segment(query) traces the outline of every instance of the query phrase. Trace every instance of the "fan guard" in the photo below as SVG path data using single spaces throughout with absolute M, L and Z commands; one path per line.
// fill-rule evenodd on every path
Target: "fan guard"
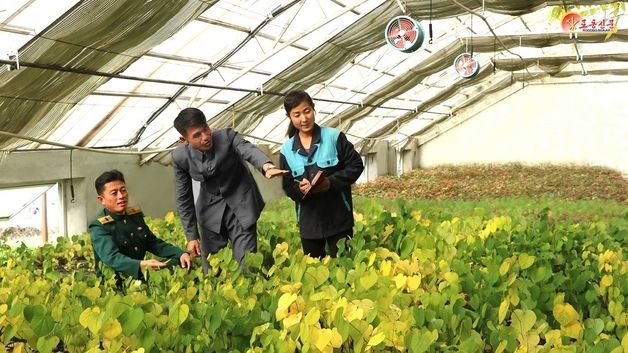
M 461 77 L 466 79 L 474 77 L 479 73 L 480 67 L 480 63 L 469 53 L 465 52 L 457 56 L 454 62 L 454 67 L 457 72 Z
M 385 30 L 385 38 L 387 43 L 394 48 L 404 53 L 410 53 L 419 49 L 423 42 L 425 36 L 425 32 L 419 22 L 408 16 L 398 16 L 389 21 Z

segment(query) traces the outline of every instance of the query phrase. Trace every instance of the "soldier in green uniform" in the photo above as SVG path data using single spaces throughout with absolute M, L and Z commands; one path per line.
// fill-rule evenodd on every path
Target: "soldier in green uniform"
M 135 207 L 127 208 L 128 202 L 128 193 L 123 174 L 115 169 L 103 173 L 96 179 L 95 185 L 98 196 L 98 200 L 104 207 L 95 220 L 90 223 L 89 227 L 96 264 L 96 273 L 101 274 L 101 262 L 115 270 L 118 275 L 129 276 L 138 279 L 143 279 L 141 268 L 159 269 L 179 263 L 184 268 L 189 269 L 191 265 L 190 255 L 183 250 L 156 237 L 145 223 L 141 209 Z M 153 259 L 143 260 L 147 251 L 168 260 L 164 262 Z

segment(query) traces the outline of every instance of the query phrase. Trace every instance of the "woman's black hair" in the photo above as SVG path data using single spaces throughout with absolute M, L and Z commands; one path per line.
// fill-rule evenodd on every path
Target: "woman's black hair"
M 293 90 L 285 95 L 284 100 L 284 106 L 287 116 L 290 117 L 291 110 L 300 104 L 305 101 L 314 109 L 315 107 L 314 103 L 312 99 L 308 93 L 302 90 Z M 294 126 L 290 119 L 287 131 L 288 137 L 292 137 L 296 134 L 298 130 Z

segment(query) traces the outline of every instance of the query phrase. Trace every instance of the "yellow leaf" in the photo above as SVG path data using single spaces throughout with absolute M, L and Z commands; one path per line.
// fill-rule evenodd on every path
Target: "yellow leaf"
M 562 343 L 561 338 L 561 334 L 559 330 L 551 330 L 545 333 L 545 338 L 546 342 L 556 347 L 558 347 L 563 344 Z
M 100 314 L 100 307 L 94 307 L 92 308 L 88 308 L 84 310 L 81 314 L 79 318 L 79 323 L 84 327 L 89 329 L 93 334 L 97 334 L 100 329 L 102 325 Z
M 448 272 L 444 274 L 444 276 L 445 280 L 453 284 L 453 283 L 457 283 L 459 278 L 458 274 L 454 272 Z
M 394 229 L 394 226 L 392 224 L 388 224 L 384 229 L 383 236 L 384 239 L 388 237 L 389 235 L 393 233 Z
M 109 318 L 105 323 L 102 328 L 102 333 L 104 338 L 111 340 L 115 338 L 121 334 L 122 332 L 122 328 L 120 324 L 117 319 Z
M 8 306 L 7 304 L 3 304 L 1 305 L 0 306 L 0 314 L 4 314 L 8 310 Z
M 319 329 L 313 326 L 310 332 L 310 340 L 313 345 L 320 351 L 324 351 L 327 346 L 330 346 L 332 335 L 331 329 Z
M 302 287 L 302 283 L 300 282 L 295 282 L 297 283 L 283 285 L 279 288 L 282 293 L 294 293 L 298 292 L 301 287 Z
M 418 289 L 419 285 L 420 285 L 421 277 L 417 275 L 412 275 L 414 276 L 409 276 L 407 279 L 407 288 L 409 292 L 412 292 Z
M 299 312 L 295 314 L 292 314 L 283 319 L 282 323 L 283 321 L 284 328 L 288 329 L 289 328 L 297 324 L 301 321 L 302 317 L 303 316 L 301 312 Z
M 278 306 L 276 312 L 276 316 L 277 320 L 280 320 L 284 318 L 288 315 L 288 309 L 293 302 L 297 299 L 297 295 L 293 293 L 284 293 L 280 298 L 278 302 Z
M 394 277 L 396 288 L 401 289 L 405 287 L 406 285 L 407 278 L 406 276 L 402 274 L 399 274 Z
M 600 283 L 600 287 L 604 288 L 609 287 L 612 285 L 613 281 L 613 277 L 610 275 L 604 275 L 601 280 Z
M 367 265 L 369 267 L 373 265 L 376 259 L 377 255 L 376 253 L 372 253 L 369 257 L 369 261 Z
M 24 352 L 24 343 L 22 342 L 18 342 L 14 345 L 12 353 L 20 353 Z
M 503 276 L 504 275 L 509 271 L 510 267 L 510 259 L 506 259 L 501 265 L 499 269 L 499 274 Z
M 385 338 L 385 334 L 382 332 L 376 334 L 370 338 L 367 344 L 367 346 L 371 347 L 376 346 L 382 342 L 383 342 Z
M 535 256 L 528 255 L 527 253 L 523 253 L 519 255 L 519 260 L 518 258 L 520 269 L 525 269 L 529 268 L 533 264 L 535 260 Z
M 561 332 L 562 332 L 567 336 L 576 339 L 580 339 L 582 336 L 583 332 L 583 328 L 581 324 L 577 321 L 575 321 L 565 326 L 561 326 Z
M 360 308 L 353 304 L 348 304 L 343 313 L 344 318 L 349 322 L 351 322 L 354 320 L 361 320 L 364 316 L 364 309 Z
M 380 271 L 383 276 L 389 277 L 391 274 L 392 265 L 390 261 L 389 260 L 385 260 L 380 263 Z
M 96 287 L 90 287 L 92 288 L 88 288 L 83 291 L 83 295 L 93 301 L 100 297 L 101 296 L 101 292 L 100 288 Z
M 175 324 L 177 327 L 187 320 L 189 313 L 189 306 L 186 304 L 182 304 L 178 306 L 175 305 L 171 310 L 169 314 L 169 318 L 171 322 Z
M 498 313 L 498 323 L 500 323 L 505 319 L 507 312 L 509 308 L 509 304 L 510 304 L 509 300 L 505 299 L 501 302 Z
M 330 344 L 331 342 L 331 346 L 335 348 L 339 348 L 342 344 L 342 337 L 336 328 L 333 328 L 332 330 Z
M 320 317 L 320 310 L 316 308 L 312 308 L 307 314 L 304 321 L 307 325 L 314 325 L 318 324 Z
M 495 353 L 502 353 L 506 347 L 507 345 L 507 341 L 502 340 L 499 344 L 495 351 Z
M 174 224 L 174 223 L 176 219 L 174 212 L 171 211 L 166 214 L 165 219 L 166 223 L 170 224 Z
M 566 303 L 567 304 L 556 304 L 553 309 L 553 313 L 555 318 L 562 326 L 566 326 L 571 324 L 579 319 L 579 315 L 577 311 L 570 304 Z

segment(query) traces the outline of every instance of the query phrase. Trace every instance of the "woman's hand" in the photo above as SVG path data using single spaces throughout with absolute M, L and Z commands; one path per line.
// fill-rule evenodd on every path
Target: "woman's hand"
M 306 194 L 309 190 L 311 187 L 310 181 L 305 178 L 303 178 L 299 183 L 299 190 L 300 190 L 302 194 Z
M 312 192 L 315 193 L 325 192 L 329 190 L 331 186 L 329 179 L 327 177 L 323 177 L 323 179 L 313 188 Z

